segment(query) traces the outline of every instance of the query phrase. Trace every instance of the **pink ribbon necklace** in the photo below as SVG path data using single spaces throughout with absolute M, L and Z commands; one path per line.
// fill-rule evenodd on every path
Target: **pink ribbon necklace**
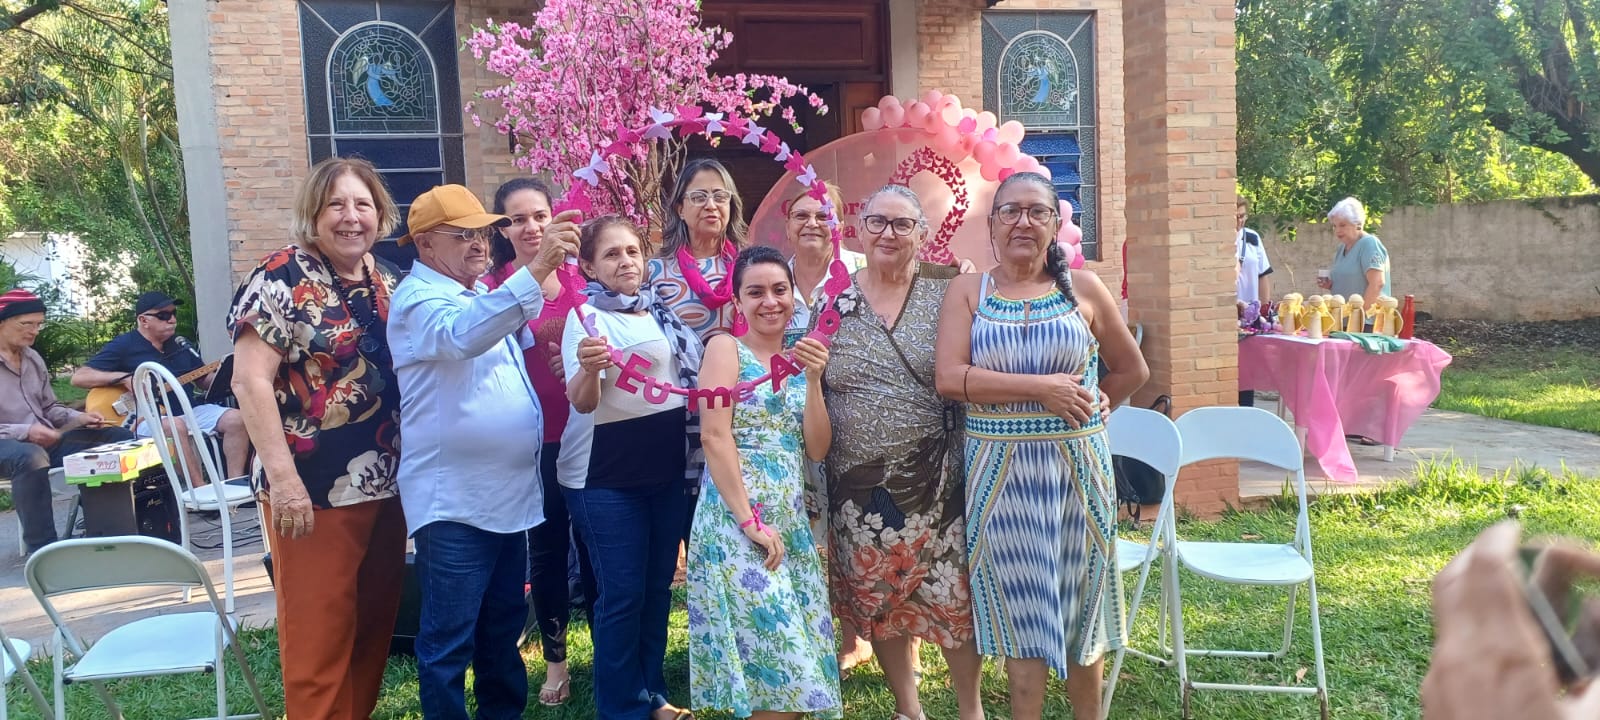
M 725 262 L 726 272 L 716 288 L 712 288 L 699 269 L 697 259 L 692 256 L 687 243 L 676 250 L 676 258 L 687 286 L 709 310 L 717 310 L 732 299 L 732 267 L 736 254 L 735 245 L 730 241 L 725 240 L 721 255 Z

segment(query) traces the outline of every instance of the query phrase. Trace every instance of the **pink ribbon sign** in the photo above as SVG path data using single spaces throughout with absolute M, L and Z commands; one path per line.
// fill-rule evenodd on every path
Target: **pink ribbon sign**
M 743 138 L 797 175 L 796 180 L 822 203 L 835 254 L 824 287 L 826 302 L 809 337 L 826 345 L 840 324 L 840 317 L 832 302 L 850 285 L 849 271 L 841 259 L 842 236 L 836 208 L 826 198 L 826 187 L 811 164 L 749 118 L 701 116 L 699 109 L 685 106 L 674 111 L 650 110 L 651 123 L 641 128 L 620 127 L 615 131 L 619 139 L 593 155 L 589 164 L 574 174 L 577 181 L 556 210 L 592 208 L 586 186 L 597 186 L 610 158 L 625 153 L 633 142 L 668 136 L 662 133 L 677 132 L 681 137 L 730 135 Z M 741 382 L 732 387 L 704 388 L 683 388 L 646 375 L 652 363 L 640 355 L 607 348 L 618 371 L 614 386 L 621 390 L 637 394 L 652 404 L 664 404 L 673 394 L 685 397 L 689 409 L 727 407 L 750 398 L 759 385 L 770 382 L 774 392 L 779 391 L 787 378 L 803 373 L 803 366 L 794 359 L 792 350 L 772 356 L 769 372 L 754 380 Z M 590 338 L 599 336 L 593 318 L 583 311 L 584 296 L 568 286 L 566 293 L 577 293 L 573 309 Z

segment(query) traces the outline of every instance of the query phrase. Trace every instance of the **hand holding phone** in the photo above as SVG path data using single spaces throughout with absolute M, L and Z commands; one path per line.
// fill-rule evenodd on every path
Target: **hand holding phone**
M 1486 530 L 1436 576 L 1433 586 L 1435 641 L 1430 667 L 1422 686 L 1423 718 L 1457 720 L 1484 718 L 1559 719 L 1600 717 L 1600 683 L 1566 683 L 1552 664 L 1552 636 L 1530 605 L 1531 587 L 1543 598 L 1569 604 L 1573 596 L 1559 592 L 1560 583 L 1576 578 L 1581 573 L 1600 577 L 1600 556 L 1572 545 L 1556 544 L 1568 550 L 1523 553 L 1518 523 L 1508 520 Z M 1573 635 L 1568 638 L 1575 643 L 1592 643 L 1600 638 Z

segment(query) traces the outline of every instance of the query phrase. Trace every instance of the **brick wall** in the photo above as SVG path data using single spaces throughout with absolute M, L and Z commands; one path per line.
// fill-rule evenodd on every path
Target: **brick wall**
M 250 271 L 264 254 L 289 242 L 295 184 L 306 174 L 308 159 L 297 3 L 292 0 L 210 0 L 208 10 L 212 30 L 211 59 L 216 91 L 216 112 L 229 224 L 227 235 L 232 272 L 237 279 Z
M 1121 247 L 1128 233 L 1125 218 L 1124 129 L 1123 24 L 1121 0 L 1007 0 L 996 5 L 995 10 L 1095 11 L 1097 113 L 1098 120 L 1100 261 L 1088 264 L 1116 294 L 1119 290 L 1122 276 Z M 920 0 L 918 7 L 920 89 L 957 94 L 964 106 L 980 108 L 983 101 L 981 14 L 986 8 L 985 0 Z
M 1155 0 L 1125 0 L 1123 29 L 1129 41 L 1125 54 L 1127 168 L 1127 218 L 1130 297 L 1134 318 L 1145 325 L 1144 353 L 1151 369 L 1151 380 L 1135 399 L 1141 403 L 1162 392 L 1172 395 L 1177 415 L 1199 406 L 1237 404 L 1237 354 L 1231 253 L 1216 252 L 1234 231 L 1231 215 L 1235 197 L 1234 4 L 1226 0 L 1200 0 L 1179 4 Z M 1198 513 L 1214 513 L 1237 501 L 1237 466 L 1230 461 L 1187 467 L 1175 492 L 1179 503 Z
M 468 118 L 464 125 L 464 147 L 466 182 L 484 201 L 486 207 L 490 206 L 494 191 L 502 182 L 527 173 L 515 166 L 507 137 L 496 131 L 491 123 L 502 114 L 497 104 L 490 102 L 479 108 L 485 124 L 475 128 Z M 512 21 L 529 25 L 542 3 L 528 0 L 457 0 L 457 37 L 467 38 L 473 27 L 484 27 L 490 18 L 498 22 Z M 503 82 L 504 78 L 489 72 L 472 55 L 470 51 L 462 50 L 458 55 L 458 69 L 463 103 L 473 102 L 479 93 Z
M 292 0 L 211 0 L 207 6 L 212 29 L 211 54 L 217 92 L 217 116 L 228 209 L 230 266 L 236 281 L 249 272 L 263 255 L 289 242 L 295 191 L 310 165 L 306 135 L 304 89 L 302 80 L 298 4 Z M 513 165 L 506 138 L 487 125 L 478 129 L 466 122 L 464 148 L 466 181 L 487 203 L 497 185 L 521 172 Z M 457 3 L 457 34 L 464 35 L 490 18 L 498 20 L 530 18 L 535 5 L 523 0 L 482 0 Z M 493 79 L 465 50 L 457 56 L 463 103 L 492 85 Z

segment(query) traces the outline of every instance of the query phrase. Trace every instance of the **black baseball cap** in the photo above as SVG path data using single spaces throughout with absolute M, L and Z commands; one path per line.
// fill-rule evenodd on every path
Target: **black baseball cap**
M 181 305 L 183 301 L 172 297 L 160 291 L 149 291 L 140 295 L 136 303 L 135 310 L 135 315 L 141 315 L 153 310 Z

